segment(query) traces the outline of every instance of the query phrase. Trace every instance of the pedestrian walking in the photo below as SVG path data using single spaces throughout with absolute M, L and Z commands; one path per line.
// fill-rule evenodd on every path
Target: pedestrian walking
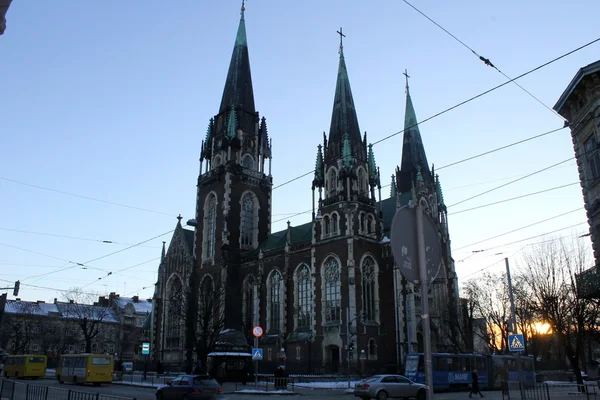
M 471 398 L 473 393 L 474 394 L 479 394 L 483 399 L 484 395 L 480 392 L 478 378 L 478 374 L 477 370 L 473 370 L 472 375 L 472 384 L 471 391 L 469 395 L 469 398 Z

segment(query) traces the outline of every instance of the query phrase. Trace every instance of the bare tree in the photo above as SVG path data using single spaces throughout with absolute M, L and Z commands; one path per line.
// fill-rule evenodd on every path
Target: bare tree
M 473 321 L 474 303 L 468 299 L 460 299 L 460 308 L 455 310 L 453 304 L 447 305 L 441 314 L 441 317 L 437 325 L 437 331 L 442 335 L 444 343 L 448 343 L 449 347 L 448 351 L 459 353 L 468 353 L 473 352 Z
M 5 341 L 4 346 L 11 341 L 14 347 L 13 354 L 25 354 L 30 352 L 30 347 L 38 333 L 40 321 L 41 311 L 40 307 L 38 303 L 22 301 L 14 301 L 10 303 L 11 313 L 5 313 L 3 319 L 1 328 L 3 341 Z
M 103 322 L 112 317 L 112 311 L 109 307 L 93 304 L 96 297 L 93 295 L 84 293 L 78 288 L 74 288 L 65 294 L 67 302 L 58 304 L 59 309 L 65 318 L 72 321 L 79 329 L 82 336 L 85 342 L 85 351 L 89 354 L 92 350 L 92 345 L 95 338 L 101 333 Z
M 583 353 L 586 336 L 589 331 L 599 332 L 600 309 L 595 301 L 579 297 L 577 289 L 575 275 L 587 268 L 591 263 L 589 251 L 581 239 L 570 243 L 560 240 L 553 240 L 540 244 L 524 255 L 520 273 L 520 278 L 524 281 L 534 308 L 543 320 L 550 324 L 553 332 L 559 339 L 574 372 L 578 383 L 583 384 L 581 373 L 580 358 Z
M 177 319 L 185 323 L 188 346 L 188 351 L 193 349 L 198 360 L 206 361 L 209 353 L 213 351 L 223 335 L 225 320 L 222 304 L 226 290 L 220 279 L 215 279 L 209 275 L 205 275 L 195 291 L 192 284 L 184 293 L 171 292 L 168 299 L 169 307 L 168 314 L 177 315 Z M 190 363 L 187 368 L 192 368 Z
M 506 351 L 507 347 L 507 341 L 506 322 L 510 315 L 510 309 L 508 291 L 505 274 L 496 274 L 486 273 L 483 276 L 467 281 L 463 289 L 466 298 L 472 302 L 473 312 L 473 318 L 483 318 L 486 323 L 486 327 L 485 332 L 478 332 L 482 329 L 475 329 L 475 334 L 481 337 L 487 344 L 491 353 L 500 354 Z

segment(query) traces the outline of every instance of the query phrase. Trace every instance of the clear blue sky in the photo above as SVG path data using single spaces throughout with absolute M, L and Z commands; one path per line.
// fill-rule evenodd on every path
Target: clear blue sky
M 0 282 L 22 280 L 21 299 L 48 300 L 61 295 L 56 290 L 35 288 L 26 284 L 58 289 L 87 285 L 84 291 L 152 296 L 158 263 L 162 238 L 88 264 L 97 270 L 74 267 L 66 261 L 84 263 L 174 229 L 179 212 L 186 220 L 193 217 L 199 153 L 209 119 L 217 112 L 239 20 L 240 3 L 236 0 L 166 2 L 153 0 L 95 2 L 15 0 L 7 13 L 8 28 L 0 40 L 0 195 Z M 507 80 L 498 71 L 486 66 L 460 44 L 400 0 L 381 0 L 376 2 L 248 0 L 246 18 L 256 106 L 267 119 L 274 148 L 273 170 L 275 186 L 314 168 L 316 148 L 329 128 L 338 60 L 339 26 L 346 34 L 344 50 L 361 129 L 373 142 L 402 129 L 405 103 L 403 69 L 409 70 L 412 97 L 419 121 Z M 503 2 L 414 0 L 413 4 L 512 77 L 520 74 L 598 37 L 597 1 L 508 0 Z M 459 278 L 464 278 L 520 249 L 522 245 L 501 246 L 458 263 L 473 251 L 506 244 L 586 221 L 579 185 L 455 215 L 453 212 L 579 180 L 573 160 L 564 165 L 449 209 L 451 235 Z M 421 125 L 421 130 L 429 161 L 440 167 L 454 161 L 562 126 L 563 121 L 512 84 Z M 516 147 L 439 171 L 448 206 L 488 189 L 573 156 L 570 134 L 566 129 Z M 551 108 L 579 68 L 598 59 L 599 42 L 518 81 Z M 273 220 L 311 209 L 310 176 L 274 191 Z M 373 147 L 385 185 L 401 158 L 401 134 Z M 577 208 L 577 212 L 467 248 L 462 247 Z M 163 213 L 147 212 L 22 185 L 7 179 Z M 554 234 L 566 236 L 588 231 L 586 224 Z M 294 226 L 309 221 L 310 213 L 289 219 Z M 19 232 L 10 229 L 75 237 L 65 238 Z M 54 271 L 61 266 L 73 267 L 38 278 L 30 277 Z M 114 272 L 146 261 L 150 262 L 119 273 Z M 285 218 L 274 229 L 284 229 Z M 99 281 L 109 270 L 116 273 Z M 121 244 L 103 244 L 104 239 Z

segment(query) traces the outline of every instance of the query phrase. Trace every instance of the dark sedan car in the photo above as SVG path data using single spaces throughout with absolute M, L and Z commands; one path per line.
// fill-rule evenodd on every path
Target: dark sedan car
M 180 375 L 171 381 L 166 385 L 162 386 L 157 389 L 156 396 L 156 400 L 210 400 L 217 399 L 222 392 L 221 386 L 212 377 L 205 375 Z

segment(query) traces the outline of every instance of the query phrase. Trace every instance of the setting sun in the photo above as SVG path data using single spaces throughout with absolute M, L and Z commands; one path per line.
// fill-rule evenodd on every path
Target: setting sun
M 551 328 L 549 324 L 545 322 L 538 322 L 533 325 L 533 329 L 539 334 L 550 334 L 551 332 Z

